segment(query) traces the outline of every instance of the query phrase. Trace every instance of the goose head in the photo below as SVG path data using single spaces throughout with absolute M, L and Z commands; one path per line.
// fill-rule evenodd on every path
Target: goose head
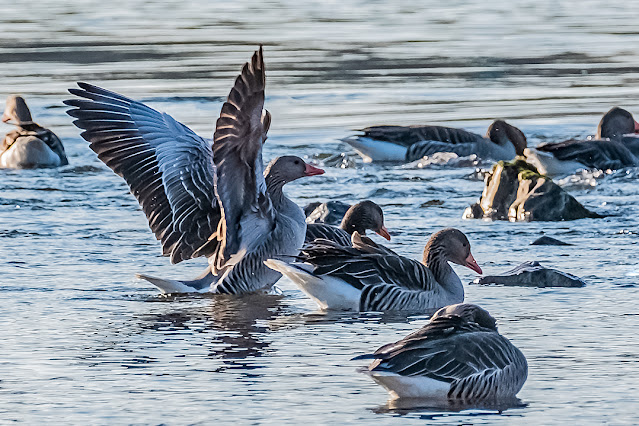
M 325 171 L 306 163 L 300 157 L 294 156 L 281 156 L 271 161 L 267 167 L 264 173 L 267 178 L 273 179 L 283 184 L 291 182 L 302 177 L 320 175 Z
M 360 235 L 365 235 L 366 230 L 371 230 L 386 239 L 390 241 L 391 237 L 387 229 L 384 224 L 384 218 L 382 210 L 377 204 L 369 200 L 365 200 L 350 207 L 346 213 L 341 223 L 340 227 L 352 235 L 356 230 Z
M 489 127 L 486 136 L 490 140 L 500 146 L 506 146 L 511 143 L 514 147 L 517 155 L 519 156 L 523 155 L 524 151 L 527 147 L 527 141 L 525 136 L 521 130 L 509 124 L 502 120 L 495 120 Z
M 452 262 L 470 269 L 482 275 L 482 271 L 471 253 L 471 246 L 465 234 L 459 230 L 454 228 L 447 228 L 433 234 L 426 245 L 424 251 L 424 263 L 431 269 L 442 262 Z
M 2 118 L 2 122 L 10 122 L 17 125 L 25 125 L 34 124 L 30 111 L 26 104 L 25 100 L 21 96 L 15 95 L 10 95 L 7 99 L 5 109 Z
M 631 113 L 624 109 L 617 107 L 612 107 L 602 118 L 597 129 L 596 139 L 602 139 L 619 140 L 626 134 L 639 133 L 639 124 L 633 117 Z

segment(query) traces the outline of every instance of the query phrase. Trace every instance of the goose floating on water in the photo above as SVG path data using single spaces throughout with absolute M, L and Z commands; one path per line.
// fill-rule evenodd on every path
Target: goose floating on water
M 639 124 L 633 117 L 631 113 L 619 107 L 614 107 L 601 118 L 594 140 L 573 140 L 551 143 L 545 143 L 533 148 L 527 148 L 524 153 L 528 162 L 536 167 L 540 173 L 548 175 L 564 175 L 571 174 L 581 169 L 599 169 L 603 170 L 639 166 Z
M 419 262 L 399 255 L 386 248 L 378 246 L 369 239 L 354 232 L 352 238 L 352 246 L 343 246 L 332 241 L 318 239 L 304 246 L 297 262 L 289 263 L 275 259 L 266 260 L 266 264 L 289 278 L 323 309 L 366 311 L 403 311 L 418 312 L 431 311 L 450 304 L 459 303 L 464 300 L 464 289 L 461 281 L 448 262 L 452 262 L 467 267 L 480 274 L 481 270 L 471 253 L 470 244 L 466 236 L 458 229 L 448 228 L 435 233 L 430 238 L 424 249 L 423 261 Z
M 526 381 L 528 369 L 526 358 L 510 341 L 498 333 L 495 319 L 486 311 L 478 306 L 470 304 L 457 304 L 439 309 L 427 325 L 397 342 L 382 346 L 371 355 L 359 356 L 353 359 L 375 359 L 365 372 L 388 390 L 392 398 L 425 398 L 433 400 L 468 403 L 486 402 L 514 398 Z
M 361 235 L 365 235 L 366 230 L 371 230 L 386 239 L 390 241 L 391 237 L 387 229 L 384 224 L 384 218 L 382 209 L 375 203 L 369 200 L 365 200 L 350 207 L 343 218 L 339 227 L 321 223 L 311 224 L 307 224 L 306 238 L 305 242 L 310 242 L 320 238 L 330 240 L 338 243 L 341 245 L 351 245 L 351 235 L 356 231 Z
M 485 137 L 478 134 L 455 128 L 428 125 L 424 126 L 375 126 L 362 129 L 363 134 L 350 137 L 342 140 L 354 148 L 366 162 L 380 161 L 411 162 L 441 152 L 450 152 L 462 157 L 474 154 L 483 159 L 502 160 L 511 160 L 517 155 L 522 155 L 527 144 L 525 135 L 517 128 L 501 120 L 496 120 L 489 127 Z
M 118 94 L 86 83 L 78 83 L 81 89 L 70 89 L 71 93 L 81 98 L 65 101 L 76 126 L 85 130 L 82 134 L 101 160 L 116 173 L 125 179 L 141 206 L 157 239 L 162 242 L 163 252 L 174 263 L 201 256 L 209 257 L 209 268 L 197 279 L 186 282 L 139 275 L 166 293 L 203 292 L 238 294 L 267 290 L 282 276 L 263 264 L 264 260 L 277 255 L 296 256 L 304 241 L 306 230 L 305 217 L 301 208 L 285 196 L 282 190 L 284 184 L 305 176 L 325 173 L 295 156 L 283 156 L 275 159 L 264 169 L 262 161 L 262 148 L 270 123 L 270 114 L 264 108 L 265 70 L 261 46 L 243 69 L 221 110 L 216 126 L 213 145 L 170 116 Z
M 12 95 L 7 98 L 6 107 L 2 117 L 3 122 L 13 124 L 18 128 L 6 134 L 0 148 L 0 168 L 14 168 L 18 169 L 56 167 L 68 164 L 68 159 L 61 141 L 52 131 L 41 126 L 33 121 L 31 113 L 23 97 L 16 95 Z

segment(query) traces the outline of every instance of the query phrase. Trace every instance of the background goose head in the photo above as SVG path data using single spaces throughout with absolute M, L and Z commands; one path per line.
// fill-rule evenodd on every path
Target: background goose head
M 527 139 L 521 130 L 509 124 L 502 120 L 495 120 L 489 127 L 486 134 L 486 137 L 495 143 L 501 146 L 507 146 L 510 142 L 514 147 L 517 155 L 523 155 L 524 149 L 527 149 Z
M 466 267 L 482 275 L 482 271 L 472 255 L 470 244 L 464 233 L 457 229 L 453 228 L 446 228 L 433 234 L 426 245 L 424 251 L 423 261 L 431 270 L 443 262 L 452 262 Z
M 473 322 L 483 327 L 497 331 L 496 321 L 487 311 L 477 305 L 465 303 L 461 303 L 459 304 L 450 305 L 440 309 L 431 317 L 431 321 L 443 317 L 457 316 L 468 322 Z
M 21 96 L 15 95 L 10 95 L 7 99 L 5 109 L 2 118 L 2 122 L 10 122 L 17 125 L 25 125 L 34 124 L 29 108 L 28 108 L 25 100 Z
M 596 139 L 604 139 L 619 140 L 626 134 L 639 133 L 639 124 L 633 117 L 631 113 L 624 109 L 617 107 L 612 107 L 602 118 L 597 129 Z
M 264 173 L 267 178 L 267 180 L 273 183 L 278 182 L 282 185 L 293 181 L 302 177 L 308 176 L 321 175 L 325 171 L 306 163 L 300 157 L 294 156 L 282 156 L 276 158 L 269 163 Z
M 369 229 L 390 241 L 391 237 L 387 229 L 384 224 L 384 218 L 382 210 L 377 204 L 369 200 L 364 200 L 350 207 L 346 213 L 341 223 L 340 227 L 352 235 L 355 231 L 362 235 Z

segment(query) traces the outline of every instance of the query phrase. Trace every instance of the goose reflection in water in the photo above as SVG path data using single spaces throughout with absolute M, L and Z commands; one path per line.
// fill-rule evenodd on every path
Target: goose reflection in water
M 276 295 L 262 295 L 256 294 L 239 297 L 220 295 L 213 297 L 201 297 L 207 302 L 203 305 L 192 306 L 179 310 L 175 310 L 145 316 L 144 328 L 149 328 L 164 332 L 176 330 L 189 330 L 194 333 L 206 333 L 211 335 L 211 344 L 205 344 L 210 350 L 208 357 L 220 359 L 228 366 L 216 370 L 220 371 L 228 368 L 253 369 L 262 367 L 251 361 L 270 352 L 269 342 L 262 339 L 270 330 L 269 322 L 281 314 L 283 307 L 281 303 L 282 296 Z M 171 301 L 170 307 L 176 307 L 175 301 L 182 296 L 162 297 L 162 301 Z M 193 296 L 189 295 L 188 300 L 193 301 Z
M 420 419 L 429 420 L 434 420 L 438 418 L 450 418 L 456 413 L 462 413 L 464 417 L 471 416 L 484 416 L 491 413 L 499 416 L 508 410 L 524 408 L 528 405 L 517 397 L 490 402 L 485 401 L 476 404 L 451 401 L 443 401 L 439 403 L 429 400 L 411 398 L 389 399 L 386 404 L 370 409 L 373 413 L 380 414 L 409 415 L 413 416 L 417 415 Z M 516 411 L 511 413 L 516 415 Z

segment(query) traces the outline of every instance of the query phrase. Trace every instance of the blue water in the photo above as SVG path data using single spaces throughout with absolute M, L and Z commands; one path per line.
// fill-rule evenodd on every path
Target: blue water
M 282 296 L 234 298 L 165 297 L 133 276 L 137 272 L 176 278 L 193 278 L 205 267 L 202 259 L 173 266 L 163 257 L 143 215 L 123 181 L 106 168 L 86 146 L 61 103 L 76 80 L 92 82 L 141 100 L 176 117 L 204 136 L 210 136 L 222 102 L 240 68 L 260 42 L 264 44 L 267 73 L 267 106 L 274 118 L 264 158 L 289 153 L 316 159 L 348 150 L 338 139 L 365 125 L 431 123 L 458 126 L 483 133 L 493 118 L 505 118 L 523 130 L 531 143 L 591 135 L 602 113 L 617 104 L 639 116 L 639 16 L 628 2 L 608 1 L 436 2 L 322 1 L 231 2 L 47 1 L 5 7 L 0 15 L 0 94 L 23 93 L 37 121 L 53 129 L 64 141 L 71 165 L 58 170 L 0 171 L 0 419 L 25 422 L 186 424 L 222 422 L 259 423 L 478 423 L 483 424 L 636 423 L 639 392 L 638 288 L 639 170 L 571 176 L 560 182 L 584 205 L 610 217 L 559 223 L 516 223 L 461 220 L 462 211 L 480 196 L 484 183 L 469 176 L 475 169 L 434 167 L 423 169 L 363 164 L 358 160 L 349 168 L 327 167 L 327 174 L 288 184 L 287 193 L 302 206 L 311 201 L 373 199 L 383 207 L 394 250 L 419 259 L 429 233 L 451 225 L 468 234 L 475 257 L 487 274 L 502 272 L 530 259 L 583 277 L 589 285 L 580 289 L 542 289 L 467 286 L 467 301 L 480 304 L 498 319 L 499 329 L 528 357 L 530 377 L 519 395 L 523 405 L 502 411 L 480 408 L 452 412 L 434 408 L 389 406 L 386 391 L 355 370 L 365 364 L 350 358 L 402 337 L 427 322 L 426 316 L 322 313 L 287 280 L 281 280 Z M 563 248 L 527 245 L 543 233 L 574 244 Z M 472 271 L 456 268 L 464 283 L 474 279 Z

